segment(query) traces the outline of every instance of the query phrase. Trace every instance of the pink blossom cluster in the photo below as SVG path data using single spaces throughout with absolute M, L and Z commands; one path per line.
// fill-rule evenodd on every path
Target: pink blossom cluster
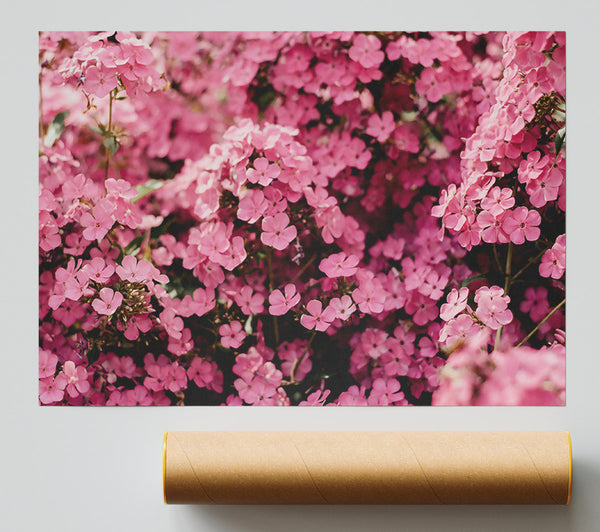
M 39 217 L 40 311 L 40 402 L 44 404 L 135 405 L 207 404 L 252 405 L 564 404 L 565 140 L 565 33 L 385 32 L 49 32 L 40 34 L 40 174 Z
M 466 344 L 452 353 L 441 371 L 441 384 L 433 397 L 433 405 L 485 405 L 489 406 L 532 405 L 565 405 L 565 373 L 564 368 L 565 348 L 563 344 L 557 343 L 536 350 L 528 346 L 514 347 L 502 351 L 496 350 L 488 354 L 486 332 L 481 332 L 470 337 Z

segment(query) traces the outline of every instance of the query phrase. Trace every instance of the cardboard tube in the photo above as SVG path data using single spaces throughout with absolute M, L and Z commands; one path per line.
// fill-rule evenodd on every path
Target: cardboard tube
M 572 468 L 570 436 L 568 432 L 167 432 L 164 437 L 163 464 L 163 482 L 165 503 L 194 504 L 568 504 L 570 499 Z

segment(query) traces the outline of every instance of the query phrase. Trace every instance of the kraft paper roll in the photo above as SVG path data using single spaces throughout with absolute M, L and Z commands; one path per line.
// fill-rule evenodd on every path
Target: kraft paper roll
M 164 435 L 163 482 L 165 503 L 194 504 L 568 504 L 570 500 L 572 469 L 570 436 L 568 432 L 169 432 Z

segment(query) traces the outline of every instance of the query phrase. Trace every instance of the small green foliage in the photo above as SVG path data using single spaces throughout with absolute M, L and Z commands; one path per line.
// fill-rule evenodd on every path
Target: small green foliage
M 474 275 L 466 278 L 461 284 L 461 288 L 469 286 L 473 281 L 486 278 L 486 274 L 477 274 L 479 275 Z
M 252 316 L 248 316 L 244 326 L 244 330 L 248 336 L 253 334 L 252 325 Z
M 555 140 L 555 152 L 557 156 L 561 151 L 565 143 L 566 137 L 566 126 L 564 126 L 556 133 Z
M 55 116 L 49 125 L 46 134 L 44 138 L 44 146 L 51 147 L 60 137 L 65 128 L 65 124 L 64 122 L 69 113 L 68 110 L 59 113 Z
M 124 248 L 124 254 L 127 255 L 134 255 L 134 256 L 140 251 L 141 245 L 144 239 L 144 236 L 139 236 L 135 238 Z
M 160 188 L 165 185 L 168 181 L 153 179 L 151 179 L 146 182 L 135 187 L 138 193 L 138 195 L 132 200 L 134 203 L 154 191 Z
M 119 144 L 117 138 L 114 136 L 109 136 L 104 139 L 103 144 L 110 152 L 111 156 L 115 154 L 119 148 Z

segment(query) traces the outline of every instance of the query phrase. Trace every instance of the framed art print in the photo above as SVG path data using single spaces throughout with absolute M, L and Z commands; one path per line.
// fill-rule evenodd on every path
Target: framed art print
M 39 34 L 39 403 L 46 405 L 565 405 L 565 153 L 566 149 L 565 32 L 372 31 L 314 32 L 49 32 Z

